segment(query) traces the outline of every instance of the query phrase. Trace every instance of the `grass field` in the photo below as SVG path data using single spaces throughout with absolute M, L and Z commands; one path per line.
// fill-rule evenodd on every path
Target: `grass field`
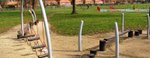
M 16 12 L 0 12 L 0 33 L 1 33 L 16 25 L 19 24 L 20 21 L 18 20 L 19 18 L 18 12 L 14 11 Z
M 51 17 L 50 22 L 53 28 L 53 31 L 54 29 L 57 33 L 66 35 L 70 34 L 68 35 L 77 35 L 79 30 L 80 22 L 80 20 L 84 20 L 83 34 L 92 34 L 99 33 L 103 32 L 101 33 L 112 31 L 114 26 L 114 22 L 117 21 L 119 23 L 119 27 L 121 23 L 121 13 L 117 12 L 109 12 L 99 13 L 95 11 L 91 12 L 86 11 L 82 11 L 78 14 L 72 15 L 69 14 L 71 13 L 62 13 L 56 14 Z M 128 29 L 145 29 L 146 27 L 147 22 L 145 21 L 147 21 L 146 17 L 146 13 L 125 13 L 125 28 Z
M 113 25 L 116 20 L 119 24 L 120 27 L 121 19 L 121 13 L 119 12 L 102 12 L 104 13 L 97 12 L 96 7 L 97 6 L 92 6 L 88 9 L 83 9 L 79 6 L 77 6 L 77 12 L 78 14 L 73 15 L 69 14 L 71 13 L 71 7 L 52 8 L 48 7 L 46 9 L 47 15 L 53 31 L 59 33 L 59 34 L 68 35 L 77 35 L 79 30 L 80 20 L 84 20 L 83 34 L 94 34 L 104 32 L 108 32 L 113 30 Z M 18 10 L 9 10 L 0 12 L 0 33 L 1 33 L 9 29 L 14 26 L 18 25 L 20 23 L 20 19 L 19 14 L 20 14 Z M 148 13 L 135 12 L 137 13 L 125 13 L 125 28 L 128 29 L 138 29 L 136 28 L 142 29 L 146 29 L 147 20 L 146 18 L 146 14 Z M 31 21 L 32 18 L 31 17 L 28 11 L 25 11 L 25 22 Z M 117 5 L 119 6 L 115 6 L 115 8 L 132 8 L 132 5 Z M 136 7 L 139 8 L 148 8 L 149 4 L 141 4 L 138 6 L 137 4 Z M 42 18 L 40 10 L 36 10 L 37 16 L 40 20 Z M 109 6 L 102 6 L 102 8 L 106 8 Z
M 0 12 L 0 33 L 4 32 L 13 27 L 19 24 L 20 24 L 20 12 L 16 10 L 14 11 L 6 11 Z M 25 14 L 25 22 L 28 22 L 30 17 L 28 16 L 30 15 Z M 27 16 L 26 17 L 26 15 L 27 15 Z
M 61 8 L 51 9 L 47 9 L 48 14 L 49 14 L 53 13 L 54 15 L 53 16 L 49 16 L 50 20 L 48 21 L 50 22 L 52 26 L 52 30 L 60 34 L 65 35 L 77 35 L 79 31 L 80 21 L 83 20 L 84 20 L 83 34 L 86 35 L 86 34 L 90 35 L 92 34 L 108 32 L 113 31 L 114 27 L 113 29 L 114 25 L 113 27 L 115 21 L 117 21 L 119 25 L 120 28 L 121 26 L 121 12 L 99 12 L 96 10 L 96 6 L 92 6 L 91 8 L 86 10 L 87 9 L 82 9 L 79 7 L 77 7 L 77 13 L 79 14 L 71 15 L 70 16 L 71 8 Z M 126 12 L 125 15 L 125 28 L 128 29 L 146 29 L 147 19 L 146 14 L 148 13 L 144 12 Z M 131 5 L 128 5 L 125 7 L 125 5 L 124 5 L 120 5 L 115 7 L 120 7 L 121 9 L 121 6 L 124 6 L 122 7 L 126 8 L 130 8 Z M 147 5 L 143 7 L 148 8 L 149 4 L 145 4 L 143 5 Z M 137 7 L 142 6 L 140 5 L 136 5 Z M 106 7 L 105 5 L 104 7 Z M 55 12 L 57 13 L 54 13 Z

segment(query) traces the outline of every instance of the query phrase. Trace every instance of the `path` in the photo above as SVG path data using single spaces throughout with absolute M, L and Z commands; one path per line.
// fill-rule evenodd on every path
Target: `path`
M 4 33 L 0 34 L 0 56 L 1 54 L 0 58 L 36 58 L 36 55 L 35 54 L 30 47 L 30 46 L 27 45 L 24 41 L 25 40 L 20 40 L 16 39 L 17 31 L 20 29 L 19 26 L 17 26 Z

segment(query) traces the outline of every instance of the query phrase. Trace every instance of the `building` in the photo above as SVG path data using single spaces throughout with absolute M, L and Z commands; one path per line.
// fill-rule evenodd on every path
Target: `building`
M 0 3 L 0 4 L 3 8 L 5 6 L 14 7 L 18 7 L 19 5 L 19 0 L 1 0 Z
M 76 4 L 112 4 L 119 3 L 124 4 L 138 2 L 150 2 L 150 0 L 75 0 L 76 2 Z M 71 1 L 73 0 L 43 0 L 45 5 L 47 6 L 48 5 L 71 5 Z M 21 0 L 0 0 L 0 4 L 2 7 L 6 6 L 15 7 L 19 7 L 20 3 Z M 32 4 L 32 0 L 24 0 L 25 4 L 24 2 L 25 5 L 23 5 L 27 8 L 30 8 Z M 38 1 L 36 0 L 35 0 L 36 2 Z
M 47 2 L 44 4 L 49 5 L 57 4 L 64 5 L 71 5 L 71 0 L 48 0 L 44 1 Z M 76 0 L 76 4 L 83 4 L 84 1 L 86 5 L 87 4 L 95 4 L 93 3 L 98 4 L 104 3 L 101 1 L 103 0 Z
M 104 4 L 112 4 L 119 3 L 123 4 L 132 3 L 139 3 L 150 2 L 150 0 L 103 0 L 104 2 Z

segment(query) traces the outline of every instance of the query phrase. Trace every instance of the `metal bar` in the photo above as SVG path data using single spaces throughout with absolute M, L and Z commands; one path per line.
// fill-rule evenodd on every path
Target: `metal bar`
M 80 28 L 78 39 L 78 50 L 81 51 L 82 51 L 82 33 L 83 25 L 84 21 L 82 20 L 81 19 Z
M 147 20 L 148 24 L 147 29 L 147 36 L 149 39 L 150 29 L 150 18 L 148 13 L 147 16 Z
M 119 33 L 119 36 L 121 36 L 129 32 L 131 30 L 127 30 L 121 33 Z M 110 42 L 116 37 L 114 36 L 110 37 L 105 39 L 108 39 L 108 42 Z
M 117 58 L 119 58 L 119 36 L 118 25 L 116 21 L 115 24 L 115 33 L 116 41 L 115 39 L 116 44 L 115 48 L 116 46 L 115 51 L 116 49 L 115 56 Z
M 33 13 L 35 20 L 36 22 L 37 18 L 37 17 L 35 12 L 32 8 L 31 10 Z
M 24 22 L 23 15 L 24 7 L 23 9 L 24 0 L 21 0 L 21 10 L 20 8 L 21 12 L 21 15 L 20 13 L 21 17 L 21 28 L 22 36 L 24 36 Z
M 122 21 L 121 19 L 122 23 L 121 21 L 122 25 L 122 33 L 124 30 L 124 13 L 122 13 Z
M 44 20 L 44 23 L 46 36 L 48 48 L 48 58 L 52 58 L 52 53 L 51 40 L 50 33 L 49 26 L 47 18 L 46 13 L 43 2 L 44 1 L 40 0 L 39 1 L 41 7 Z
M 31 10 L 29 10 L 30 13 L 32 17 L 32 22 L 35 22 L 35 18 Z

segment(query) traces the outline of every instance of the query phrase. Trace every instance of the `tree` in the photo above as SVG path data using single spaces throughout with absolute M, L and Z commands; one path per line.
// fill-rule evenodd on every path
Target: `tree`
M 27 8 L 28 8 L 28 2 L 29 4 L 28 0 L 24 0 L 24 7 Z
M 0 6 L 3 7 L 4 7 L 6 0 L 0 0 Z
M 35 9 L 37 6 L 37 0 L 32 0 L 31 3 L 32 1 L 31 5 L 32 3 L 32 9 Z M 45 3 L 45 0 L 44 1 Z
M 60 0 L 56 0 L 56 1 L 58 5 L 59 7 L 60 5 Z
M 83 4 L 87 3 L 86 2 L 86 0 L 82 0 Z
M 46 0 L 43 0 L 44 5 L 46 8 Z
M 94 5 L 95 5 L 96 1 L 94 0 L 92 0 Z
M 75 4 L 75 0 L 70 1 L 72 2 L 72 13 L 70 14 L 76 14 L 76 9 Z

